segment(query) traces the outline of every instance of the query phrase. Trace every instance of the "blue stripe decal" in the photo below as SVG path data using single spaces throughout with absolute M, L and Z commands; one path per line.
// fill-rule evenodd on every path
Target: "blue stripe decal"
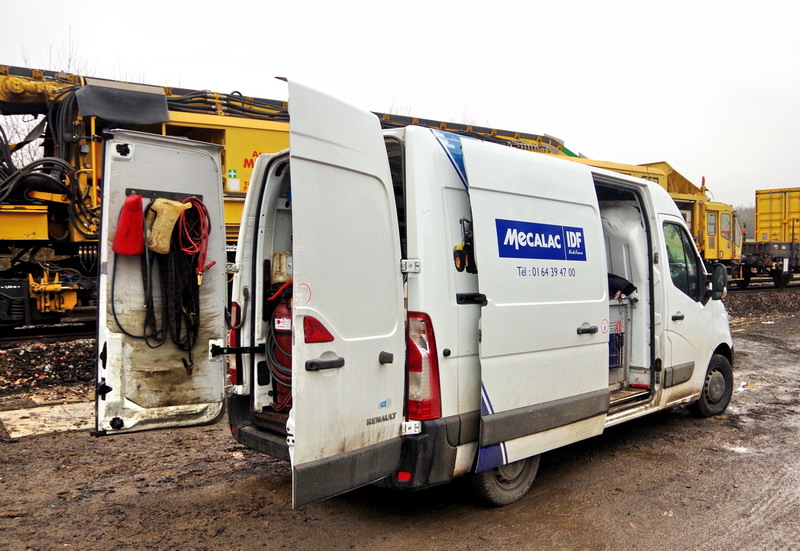
M 475 472 L 478 473 L 509 463 L 507 448 L 506 443 L 504 442 L 485 447 L 479 448 L 476 468 Z
M 490 446 L 479 449 L 477 463 L 475 471 L 477 473 L 491 469 L 504 464 L 503 455 L 500 444 L 495 444 Z
M 461 143 L 461 137 L 451 133 L 438 130 L 432 130 L 438 142 L 445 152 L 447 156 L 465 188 L 468 189 L 468 184 L 463 156 L 463 151 Z
M 482 381 L 481 384 L 481 415 L 490 415 L 495 413 L 494 409 L 488 396 L 488 393 Z
M 478 458 L 475 472 L 481 472 L 509 463 L 506 442 L 496 444 L 478 449 Z M 481 382 L 481 416 L 494 415 L 495 411 L 483 382 Z

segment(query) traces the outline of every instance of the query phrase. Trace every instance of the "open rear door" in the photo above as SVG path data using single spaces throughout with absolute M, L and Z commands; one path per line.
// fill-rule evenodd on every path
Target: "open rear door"
M 608 407 L 608 313 L 606 257 L 596 196 L 591 175 L 587 169 L 538 155 L 471 140 L 462 140 L 472 211 L 480 293 L 487 298 L 482 310 L 480 346 L 482 409 L 478 472 L 601 433 Z
M 288 424 L 293 474 L 293 503 L 296 507 L 379 480 L 398 469 L 401 445 L 400 430 L 403 414 L 405 348 L 404 312 L 398 222 L 388 160 L 378 118 L 306 87 L 290 82 L 289 91 L 294 282 L 293 406 Z M 318 322 L 331 334 L 331 342 L 311 342 L 310 325 Z
M 114 131 L 106 144 L 102 203 L 103 207 L 98 300 L 97 434 L 106 434 L 208 423 L 222 416 L 224 391 L 224 356 L 211 357 L 208 350 L 212 341 L 222 344 L 225 334 L 224 307 L 226 302 L 225 233 L 221 191 L 219 146 L 128 131 Z M 147 302 L 157 328 L 163 328 L 163 314 L 186 321 L 175 306 L 164 301 L 182 289 L 190 292 L 198 275 L 182 276 L 187 270 L 167 268 L 187 285 L 165 278 L 167 285 L 162 288 L 163 271 L 154 252 L 146 253 L 153 263 L 146 262 L 144 254 L 117 254 L 111 249 L 116 235 L 127 232 L 127 245 L 117 246 L 121 251 L 145 235 L 141 222 L 120 225 L 120 215 L 127 198 L 141 197 L 141 205 L 131 207 L 131 213 L 138 211 L 141 215 L 158 197 L 180 202 L 191 195 L 202 201 L 208 211 L 208 242 L 204 273 L 195 305 L 185 310 L 200 324 L 193 347 L 181 351 L 168 333 L 159 347 L 159 336 L 153 328 L 146 329 Z M 165 222 L 171 214 L 165 209 L 157 215 Z M 185 297 L 178 304 L 193 303 L 193 297 Z M 148 302 L 148 288 L 153 296 Z

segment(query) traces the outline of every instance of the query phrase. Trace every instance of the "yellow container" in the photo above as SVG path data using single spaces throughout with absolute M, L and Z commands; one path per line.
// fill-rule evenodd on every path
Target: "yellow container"
M 800 242 L 800 188 L 784 188 L 780 189 L 756 190 L 755 230 L 751 238 L 757 241 L 786 242 Z

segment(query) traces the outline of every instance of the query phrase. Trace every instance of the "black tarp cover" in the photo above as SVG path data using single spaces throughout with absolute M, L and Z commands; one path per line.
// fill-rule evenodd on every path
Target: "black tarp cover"
M 116 124 L 132 124 L 143 125 L 167 122 L 169 118 L 166 96 L 163 94 L 94 85 L 87 85 L 76 91 L 76 96 L 79 110 L 82 116 L 95 116 Z

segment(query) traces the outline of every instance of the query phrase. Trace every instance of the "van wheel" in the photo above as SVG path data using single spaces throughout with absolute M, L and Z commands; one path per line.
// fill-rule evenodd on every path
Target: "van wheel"
M 733 375 L 730 363 L 723 355 L 715 354 L 710 361 L 699 400 L 688 407 L 691 413 L 699 417 L 709 417 L 721 414 L 725 411 L 730 402 L 733 390 Z
M 473 474 L 471 478 L 472 489 L 480 500 L 486 505 L 496 507 L 507 505 L 523 497 L 530 489 L 536 476 L 541 456 L 537 455 L 481 472 Z

